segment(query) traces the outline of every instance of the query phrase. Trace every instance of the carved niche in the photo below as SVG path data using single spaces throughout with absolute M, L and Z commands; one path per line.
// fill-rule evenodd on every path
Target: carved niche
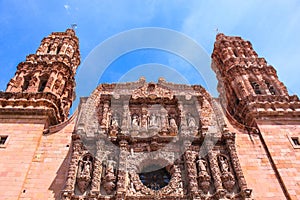
M 149 83 L 144 86 L 132 91 L 131 93 L 116 97 L 113 95 L 103 95 L 100 100 L 100 104 L 98 106 L 98 117 L 101 127 L 106 130 L 107 133 L 114 141 L 119 133 L 128 134 L 134 137 L 147 137 L 155 135 L 168 136 L 174 136 L 178 134 L 181 120 L 180 115 L 180 111 L 178 107 L 178 101 L 170 90 L 164 87 Z M 195 122 L 194 124 L 196 128 Z
M 229 158 L 226 156 L 221 154 L 221 155 L 218 156 L 218 162 L 220 169 L 221 173 L 221 177 L 224 188 L 228 190 L 230 192 L 232 192 L 233 189 L 235 184 L 235 179 L 233 174 L 232 173 L 230 165 Z
M 89 155 L 85 155 L 80 161 L 79 159 L 78 165 L 77 176 L 76 181 L 78 189 L 82 195 L 83 194 L 87 191 L 87 190 L 91 182 L 92 178 L 93 164 L 93 160 L 92 156 L 88 154 Z
M 106 160 L 104 168 L 103 182 L 103 186 L 106 192 L 106 193 L 110 195 L 115 190 L 116 184 L 116 175 L 115 171 L 116 167 L 116 161 L 115 161 L 110 157 Z

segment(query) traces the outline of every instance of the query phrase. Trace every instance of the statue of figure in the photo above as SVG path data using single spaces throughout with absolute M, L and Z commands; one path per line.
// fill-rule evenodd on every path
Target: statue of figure
M 199 172 L 207 172 L 207 164 L 205 160 L 203 159 L 201 159 L 197 161 L 198 167 Z
M 189 113 L 188 112 L 187 121 L 188 127 L 195 127 L 196 126 L 196 122 L 194 117 Z
M 91 181 L 92 165 L 92 160 L 91 162 L 89 155 L 87 158 L 86 156 L 86 160 L 80 160 L 78 165 L 77 182 L 78 188 L 81 193 L 84 193 L 86 190 L 88 186 Z
M 157 119 L 154 113 L 153 113 L 150 115 L 149 124 L 150 127 L 157 126 Z
M 171 118 L 169 122 L 170 127 L 169 130 L 171 135 L 173 135 L 177 134 L 178 130 L 178 128 L 176 122 L 174 118 Z
M 105 125 L 105 127 L 108 127 L 108 119 L 107 121 L 109 112 L 109 106 L 106 104 L 104 104 L 103 107 L 103 112 L 102 125 Z
M 198 172 L 199 170 L 198 177 L 199 178 L 198 181 L 199 185 L 203 192 L 206 193 L 209 191 L 210 185 L 210 177 L 207 170 L 207 162 L 203 159 L 199 159 L 197 162 Z
M 138 116 L 137 115 L 133 115 L 132 118 L 132 127 L 135 128 L 139 127 L 139 126 Z
M 111 126 L 114 128 L 112 129 L 117 129 L 119 126 L 119 118 L 117 114 L 113 114 L 115 115 L 112 117 Z
M 148 118 L 146 114 L 143 114 L 142 116 L 141 123 L 141 127 L 147 128 L 147 118 Z
M 170 127 L 176 129 L 177 131 L 177 126 L 176 122 L 174 118 L 171 118 L 170 121 Z
M 229 167 L 228 162 L 226 158 L 227 157 L 222 156 L 219 156 L 220 167 L 222 172 L 229 172 Z
M 114 190 L 116 185 L 115 184 L 116 177 L 114 172 L 114 168 L 116 163 L 115 161 L 109 158 L 107 161 L 105 173 L 104 180 L 104 187 L 107 193 L 110 194 L 111 194 L 113 190 Z

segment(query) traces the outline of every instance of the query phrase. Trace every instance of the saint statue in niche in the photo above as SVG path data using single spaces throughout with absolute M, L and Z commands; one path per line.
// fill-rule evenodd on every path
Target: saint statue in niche
M 148 122 L 147 118 L 148 118 L 146 114 L 143 114 L 142 116 L 141 123 L 141 127 L 145 129 L 147 128 L 147 124 Z
M 133 115 L 132 118 L 132 128 L 138 128 L 139 127 L 139 123 L 138 116 L 137 115 Z
M 170 135 L 176 135 L 178 132 L 178 128 L 176 122 L 174 118 L 170 118 L 169 123 L 169 127 Z
M 106 166 L 103 186 L 108 194 L 111 194 L 115 188 L 115 182 L 116 178 L 114 169 L 116 165 L 116 161 L 112 160 L 114 159 L 110 157 L 112 156 L 109 156 L 106 162 Z
M 177 125 L 175 120 L 176 119 L 172 118 L 170 120 L 170 126 L 173 130 L 173 128 L 176 129 L 177 129 Z
M 219 155 L 219 159 L 220 167 L 222 172 L 229 172 L 229 166 L 228 161 L 226 157 L 221 155 L 220 157 Z
M 114 114 L 112 118 L 111 125 L 113 129 L 117 129 L 119 126 L 119 118 L 117 114 Z
M 207 172 L 207 164 L 205 160 L 203 159 L 201 159 L 197 161 L 198 167 L 199 172 Z
M 83 159 L 79 161 L 78 167 L 77 178 L 77 182 L 78 188 L 81 193 L 84 193 L 87 189 L 87 188 L 91 181 L 92 167 L 92 160 L 91 156 L 87 155 L 87 156 L 83 158 Z
M 153 112 L 150 116 L 149 122 L 149 126 L 152 127 L 157 126 L 157 118 Z
M 196 122 L 194 117 L 189 113 L 188 113 L 187 117 L 187 121 L 188 127 L 195 127 L 196 126 Z

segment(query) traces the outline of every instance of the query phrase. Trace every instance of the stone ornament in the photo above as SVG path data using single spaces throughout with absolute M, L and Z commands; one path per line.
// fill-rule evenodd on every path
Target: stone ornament
M 169 89 L 161 87 L 156 84 L 150 83 L 149 84 L 145 84 L 145 85 L 133 91 L 132 97 L 133 99 L 144 98 L 148 98 L 152 99 L 159 98 L 164 98 L 173 99 L 173 94 Z
M 198 176 L 198 183 L 203 192 L 206 193 L 209 191 L 210 187 L 210 177 L 207 170 L 208 169 L 207 162 L 206 163 L 205 159 L 199 159 L 198 161 L 197 159 Z
M 73 143 L 80 146 L 84 140 L 79 138 L 88 136 L 89 141 L 94 142 L 96 146 L 90 149 L 94 149 L 98 157 L 94 161 L 91 178 L 86 187 L 82 183 L 80 195 L 72 185 L 77 178 L 73 171 L 79 167 L 80 156 L 86 151 L 83 147 L 73 149 L 72 156 L 73 161 L 69 169 L 67 185 L 62 195 L 71 199 L 83 198 L 106 199 L 110 198 L 121 199 L 161 199 L 170 197 L 174 199 L 223 199 L 227 198 L 244 199 L 248 198 L 250 189 L 248 189 L 238 161 L 235 145 L 234 134 L 229 132 L 219 106 L 202 87 L 192 86 L 194 93 L 190 91 L 191 98 L 186 100 L 185 93 L 191 86 L 180 85 L 180 87 L 166 82 L 161 82 L 150 86 L 144 82 L 132 82 L 118 85 L 118 96 L 114 90 L 117 85 L 107 84 L 102 84 L 95 91 L 81 106 L 80 117 L 77 122 L 77 129 L 74 134 Z M 166 168 L 170 176 L 165 185 L 160 184 L 163 179 L 155 178 L 146 185 L 145 178 L 140 176 L 142 169 L 152 164 L 158 164 Z M 159 93 L 154 97 L 155 91 L 159 91 L 159 87 L 172 92 L 172 99 L 168 92 L 165 97 Z M 214 146 L 213 141 L 203 142 L 207 135 L 214 136 L 218 143 Z M 204 157 L 199 156 L 200 148 L 208 149 L 208 154 Z M 211 133 L 212 130 L 217 132 L 215 134 Z M 77 182 L 75 187 L 79 188 Z
M 219 165 L 221 172 L 221 178 L 225 189 L 226 189 L 230 192 L 232 191 L 235 184 L 235 179 L 232 173 L 231 172 L 228 159 L 227 157 L 223 155 L 219 155 L 218 157 Z
M 105 172 L 104 178 L 103 185 L 107 193 L 107 194 L 111 194 L 114 190 L 116 186 L 115 182 L 116 180 L 116 176 L 114 170 L 116 163 L 115 161 L 109 159 L 107 162 Z
M 83 158 L 83 160 L 80 160 L 78 165 L 77 178 L 77 183 L 79 190 L 82 194 L 86 191 L 91 181 L 92 177 L 91 178 L 92 174 L 93 166 L 91 156 L 88 155 Z

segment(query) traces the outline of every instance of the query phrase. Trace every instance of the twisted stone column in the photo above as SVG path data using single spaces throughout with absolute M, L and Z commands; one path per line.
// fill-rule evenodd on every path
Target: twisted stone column
M 247 188 L 247 186 L 245 178 L 243 174 L 242 169 L 239 162 L 237 153 L 236 152 L 235 143 L 234 145 L 235 134 L 233 133 L 228 133 L 228 135 L 226 139 L 226 145 L 229 151 L 230 157 L 232 161 L 232 163 L 237 179 L 240 190 L 247 196 L 251 195 L 251 190 Z
M 100 193 L 100 189 L 102 173 L 102 161 L 103 153 L 101 150 L 103 149 L 100 147 L 104 146 L 104 141 L 99 139 L 98 140 L 96 143 L 96 150 L 97 148 L 96 157 L 94 162 L 93 179 L 92 177 L 91 190 L 91 194 L 93 195 L 97 195 Z
M 119 157 L 119 161 L 118 176 L 117 191 L 116 195 L 116 199 L 125 199 L 127 188 L 128 181 L 127 179 L 128 176 L 126 162 L 127 164 L 127 157 L 129 153 L 127 150 L 128 144 L 129 143 L 125 140 L 121 140 L 119 143 L 120 150 Z
M 71 159 L 69 167 L 68 172 L 65 189 L 64 188 L 63 195 L 63 199 L 70 199 L 72 194 L 74 194 L 75 186 L 76 182 L 76 178 L 77 170 L 78 170 L 77 165 L 79 161 L 81 146 L 79 139 L 79 136 L 75 135 L 72 136 L 73 140 L 73 150 Z
M 212 144 L 208 143 L 207 146 L 208 149 L 211 149 L 208 153 L 208 159 L 210 166 L 212 174 L 213 180 L 214 180 L 214 184 L 216 192 L 219 197 L 225 194 L 225 190 L 224 190 L 222 185 L 221 174 L 218 163 L 217 158 L 217 157 L 216 153 L 212 150 Z
M 195 164 L 196 156 L 196 152 L 195 152 L 190 149 L 191 143 L 191 141 L 187 141 L 186 139 L 183 144 L 184 156 L 186 172 L 187 172 L 188 184 L 188 190 L 190 194 L 190 198 L 193 198 L 197 196 L 198 194 L 198 188 L 197 175 L 196 162 Z

